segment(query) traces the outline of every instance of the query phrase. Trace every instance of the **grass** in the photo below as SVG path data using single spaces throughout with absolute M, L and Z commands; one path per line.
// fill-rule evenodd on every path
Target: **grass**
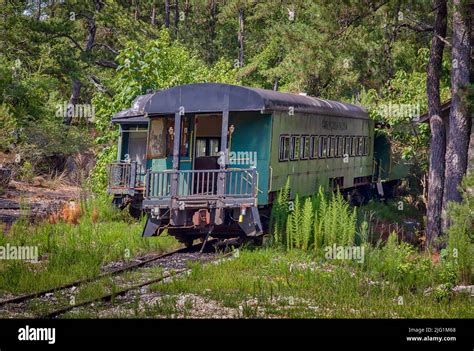
M 241 250 L 239 257 L 216 265 L 195 265 L 188 276 L 165 284 L 161 283 L 153 285 L 150 289 L 172 296 L 178 294 L 197 294 L 219 302 L 224 306 L 237 309 L 243 318 L 265 317 L 310 318 L 474 318 L 470 297 L 464 294 L 453 295 L 446 299 L 436 299 L 436 296 L 425 296 L 424 289 L 438 282 L 436 273 L 426 270 L 424 279 L 415 280 L 415 286 L 403 284 L 399 279 L 392 280 L 381 272 L 375 273 L 355 264 L 328 264 L 312 254 L 299 250 L 288 252 L 272 248 L 268 248 L 256 251 Z M 163 315 L 163 311 L 155 311 L 159 315 Z
M 82 203 L 83 215 L 76 226 L 62 221 L 52 224 L 45 221 L 33 226 L 24 220 L 14 223 L 9 234 L 0 237 L 0 246 L 37 246 L 40 258 L 37 263 L 15 260 L 0 260 L 0 295 L 5 292 L 17 294 L 33 292 L 61 285 L 79 279 L 94 276 L 100 273 L 102 266 L 108 262 L 115 261 L 129 260 L 137 256 L 152 252 L 159 253 L 176 248 L 180 244 L 173 238 L 165 235 L 157 238 L 141 238 L 141 232 L 144 226 L 144 220 L 136 221 L 111 206 L 107 199 L 87 200 Z
M 458 207 L 452 209 L 452 228 L 448 236 L 447 248 L 434 260 L 429 251 L 421 252 L 409 243 L 403 242 L 393 233 L 384 241 L 380 240 L 375 243 L 369 240 L 371 217 L 386 220 L 400 219 L 400 207 L 390 203 L 376 207 L 370 203 L 365 209 L 370 216 L 364 215 L 357 221 L 357 212 L 349 207 L 338 193 L 328 198 L 321 190 L 311 198 L 296 198 L 290 209 L 288 201 L 289 190 L 286 186 L 279 196 L 272 218 L 272 238 L 268 242 L 269 246 L 254 251 L 243 247 L 233 259 L 225 259 L 216 264 L 189 263 L 190 274 L 152 285 L 151 291 L 160 293 L 153 304 L 145 304 L 137 298 L 126 304 L 112 299 L 112 305 L 120 305 L 110 317 L 163 317 L 167 318 L 205 316 L 212 317 L 275 318 L 474 318 L 472 299 L 467 293 L 455 292 L 451 288 L 461 283 L 472 284 L 473 249 L 472 234 L 472 201 L 469 197 Z M 150 252 L 162 252 L 177 247 L 178 243 L 172 237 L 140 238 L 144 220 L 136 221 L 111 206 L 108 198 L 92 199 L 88 198 L 81 201 L 81 217 L 76 218 L 76 210 L 69 213 L 72 224 L 62 220 L 31 225 L 23 221 L 15 223 L 9 235 L 0 237 L 0 246 L 11 245 L 35 246 L 39 248 L 40 259 L 38 263 L 9 260 L 0 261 L 0 292 L 21 293 L 36 291 L 64 284 L 73 280 L 97 275 L 106 262 L 125 260 Z M 57 296 L 59 305 L 67 305 L 72 294 L 76 303 L 117 290 L 140 280 L 142 272 L 136 271 L 122 275 L 122 280 L 104 279 L 83 287 L 65 296 Z M 327 256 L 326 249 L 332 245 L 365 249 L 362 260 L 341 259 Z M 89 307 L 63 317 L 93 317 L 99 311 L 98 307 Z M 48 311 L 47 305 L 29 305 L 27 310 L 35 315 Z M 148 274 L 157 275 L 164 273 L 160 267 L 146 270 Z

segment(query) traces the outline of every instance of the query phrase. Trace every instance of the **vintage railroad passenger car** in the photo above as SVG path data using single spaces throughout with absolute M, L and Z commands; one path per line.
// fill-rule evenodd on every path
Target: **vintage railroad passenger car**
M 313 194 L 320 185 L 329 188 L 339 188 L 354 196 L 362 196 L 378 183 L 380 193 L 383 181 L 387 184 L 399 178 L 404 172 L 403 168 L 392 167 L 393 161 L 390 156 L 390 146 L 385 138 L 374 135 L 374 124 L 363 107 L 350 104 L 320 99 L 299 94 L 284 93 L 254 88 L 214 83 L 201 83 L 179 86 L 138 97 L 130 109 L 122 111 L 113 117 L 113 122 L 119 124 L 121 132 L 118 161 L 110 166 L 109 192 L 114 194 L 116 203 L 121 206 L 131 203 L 133 208 L 147 212 L 148 218 L 143 236 L 159 235 L 164 229 L 188 245 L 195 239 L 205 236 L 224 237 L 235 236 L 258 237 L 263 231 L 261 214 L 267 210 L 289 177 L 292 197 L 297 193 L 302 196 Z

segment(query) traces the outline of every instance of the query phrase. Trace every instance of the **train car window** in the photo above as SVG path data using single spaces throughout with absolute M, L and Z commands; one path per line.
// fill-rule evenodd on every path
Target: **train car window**
M 318 136 L 314 135 L 312 137 L 311 135 L 310 146 L 310 158 L 312 159 L 316 159 L 318 156 Z
M 289 160 L 290 154 L 290 136 L 286 135 L 282 135 L 281 137 L 280 135 L 279 157 L 280 162 L 281 161 L 285 161 Z
M 150 120 L 149 134 L 148 137 L 148 144 L 147 157 L 148 159 L 161 158 L 166 158 L 166 132 L 165 128 L 166 124 L 166 118 L 154 118 Z
M 305 135 L 301 137 L 301 148 L 300 159 L 308 159 L 310 154 L 310 137 L 307 135 Z
M 359 137 L 358 138 L 358 155 L 361 156 L 364 154 L 364 150 L 363 141 L 364 138 L 361 136 Z
M 220 140 L 218 139 L 209 139 L 209 156 L 219 156 L 219 148 Z
M 334 157 L 335 153 L 336 142 L 336 138 L 334 136 L 330 136 L 329 138 L 328 136 L 328 146 L 327 157 L 330 158 Z
M 327 137 L 325 136 L 321 136 L 319 137 L 318 150 L 318 157 L 321 158 L 326 158 L 327 152 Z
M 173 131 L 174 127 L 174 118 L 166 118 L 166 153 L 168 157 L 172 157 L 173 156 L 174 138 L 174 133 L 173 135 L 171 131 Z
M 345 143 L 344 148 L 344 155 L 350 156 L 351 154 L 351 145 L 352 147 L 351 141 L 351 137 L 345 137 L 344 140 Z
M 356 156 L 357 154 L 357 145 L 358 147 L 357 137 L 351 137 L 351 145 L 352 143 L 351 149 L 351 153 L 350 155 L 352 156 Z
M 300 136 L 292 136 L 291 139 L 291 147 L 290 160 L 298 160 L 298 158 L 300 154 Z
M 203 138 L 199 137 L 201 138 L 196 138 L 196 158 L 203 157 L 215 156 L 219 156 L 220 142 L 221 141 L 217 138 L 207 138 L 203 137 Z
M 189 126 L 189 121 L 190 117 L 185 117 L 182 119 L 181 134 L 181 135 L 180 156 L 184 156 L 184 157 L 188 156 L 189 146 L 189 133 L 190 135 Z
M 365 154 L 368 155 L 370 154 L 370 137 L 365 137 Z
M 343 153 L 344 149 L 344 137 L 340 136 L 338 136 L 337 139 L 337 144 L 336 157 L 341 157 Z
M 207 154 L 207 144 L 206 139 L 201 139 L 197 138 L 196 141 L 196 157 L 205 157 Z

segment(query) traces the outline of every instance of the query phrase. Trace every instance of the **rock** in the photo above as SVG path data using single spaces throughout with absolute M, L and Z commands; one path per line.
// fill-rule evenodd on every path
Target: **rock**
M 32 182 L 33 186 L 38 187 L 44 187 L 46 181 L 44 177 L 40 176 L 37 176 L 33 178 Z
M 20 209 L 20 205 L 18 202 L 9 200 L 7 199 L 1 199 L 0 197 L 0 209 L 7 209 L 14 210 L 18 210 Z
M 462 292 L 470 294 L 472 296 L 474 296 L 474 285 L 464 286 L 466 285 L 459 285 L 455 287 L 454 286 L 453 291 L 458 292 Z
M 6 188 L 8 185 L 11 179 L 11 170 L 7 168 L 1 167 L 0 168 L 0 187 Z

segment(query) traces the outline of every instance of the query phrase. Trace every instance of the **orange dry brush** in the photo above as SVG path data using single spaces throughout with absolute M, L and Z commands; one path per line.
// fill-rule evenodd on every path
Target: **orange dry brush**
M 96 207 L 94 206 L 92 211 L 91 218 L 93 223 L 96 223 L 98 219 L 99 215 L 98 217 L 98 212 Z
M 73 224 L 75 225 L 79 223 L 79 221 L 78 221 L 82 214 L 81 209 L 79 204 L 73 201 L 72 200 L 69 204 L 65 204 L 62 209 L 61 214 L 61 218 L 66 222 L 69 224 Z
M 56 212 L 51 214 L 48 217 L 48 222 L 51 224 L 57 224 L 59 220 L 60 216 L 60 214 Z
M 431 256 L 432 263 L 435 264 L 439 264 L 440 260 L 440 256 L 439 252 L 434 252 Z

